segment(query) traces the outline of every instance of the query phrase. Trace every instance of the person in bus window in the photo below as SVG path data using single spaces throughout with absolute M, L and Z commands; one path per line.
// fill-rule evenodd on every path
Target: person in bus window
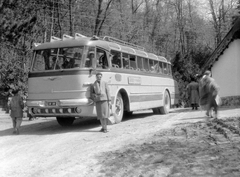
M 103 68 L 104 69 L 108 68 L 107 57 L 106 52 L 104 52 L 99 58 L 97 62 L 97 67 L 99 68 Z
M 74 60 L 77 62 L 74 62 L 74 66 L 72 67 L 80 67 L 81 63 L 82 56 L 81 53 L 77 52 L 74 54 Z
M 55 57 L 52 58 L 52 62 L 51 62 L 51 68 L 53 71 L 55 69 L 57 70 L 60 69 L 59 62 L 56 57 Z M 55 66 L 55 65 L 57 65 Z M 55 67 L 55 68 L 54 67 Z
M 92 67 L 93 60 L 95 56 L 93 51 L 90 51 L 88 55 L 88 57 L 85 64 L 85 67 Z
M 101 80 L 102 78 L 102 73 L 97 73 L 96 76 L 96 80 L 92 85 L 90 88 L 90 96 L 94 101 L 96 105 L 97 119 L 100 120 L 101 125 L 102 127 L 100 131 L 107 133 L 107 121 L 110 116 L 111 103 L 111 99 L 109 87 L 107 83 Z
M 73 68 L 75 63 L 75 59 L 73 58 L 67 58 L 65 55 L 63 59 L 64 61 L 62 65 L 63 68 L 66 69 Z

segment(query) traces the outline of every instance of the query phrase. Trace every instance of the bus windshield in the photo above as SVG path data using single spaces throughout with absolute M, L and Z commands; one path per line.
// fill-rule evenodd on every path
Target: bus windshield
M 51 70 L 68 69 L 86 67 L 83 58 L 84 47 L 77 47 L 73 48 L 57 48 L 53 49 L 37 50 L 35 52 L 32 71 L 42 71 Z

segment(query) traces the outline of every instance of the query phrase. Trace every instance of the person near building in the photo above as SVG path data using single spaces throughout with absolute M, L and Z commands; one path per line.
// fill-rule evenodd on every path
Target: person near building
M 196 110 L 198 109 L 199 97 L 199 85 L 197 81 L 196 83 L 196 79 L 193 77 L 192 76 L 191 81 L 187 86 L 187 89 L 189 97 L 190 103 L 193 111 L 194 109 Z
M 204 74 L 204 75 L 200 81 L 200 104 L 204 106 L 205 106 L 206 110 L 206 115 L 209 117 L 214 117 L 217 118 L 218 116 L 218 104 L 216 101 L 217 97 L 219 93 L 219 87 L 216 82 L 211 76 L 211 71 L 207 70 Z M 215 114 L 214 116 L 213 116 L 212 111 L 212 109 Z

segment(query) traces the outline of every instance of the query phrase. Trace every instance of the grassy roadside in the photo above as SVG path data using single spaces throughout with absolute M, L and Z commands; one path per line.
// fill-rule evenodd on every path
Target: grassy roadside
M 160 177 L 164 176 L 173 177 L 240 177 L 240 117 L 229 117 L 225 119 L 214 119 L 207 122 L 200 122 L 188 124 L 179 124 L 174 129 L 170 129 L 159 131 L 150 139 L 140 145 L 135 145 L 133 144 L 117 151 L 111 151 L 100 156 L 99 157 L 99 162 L 101 162 L 102 168 L 98 176 L 121 177 L 119 176 Z

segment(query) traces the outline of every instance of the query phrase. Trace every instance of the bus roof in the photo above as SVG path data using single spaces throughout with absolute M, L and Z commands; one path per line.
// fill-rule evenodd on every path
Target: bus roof
M 113 38 L 106 36 L 102 38 L 98 38 L 97 36 L 89 37 L 87 37 L 76 32 L 75 37 L 73 37 L 65 34 L 64 33 L 63 38 L 59 38 L 52 36 L 50 42 L 47 42 L 39 44 L 35 44 L 34 50 L 42 50 L 52 48 L 76 47 L 79 46 L 97 46 L 108 50 L 108 51 L 112 50 L 116 50 L 121 52 L 139 56 L 142 57 L 160 61 L 170 63 L 166 58 L 162 56 L 158 56 L 152 53 L 145 52 L 143 47 L 132 44 Z M 110 40 L 113 39 L 115 40 Z

